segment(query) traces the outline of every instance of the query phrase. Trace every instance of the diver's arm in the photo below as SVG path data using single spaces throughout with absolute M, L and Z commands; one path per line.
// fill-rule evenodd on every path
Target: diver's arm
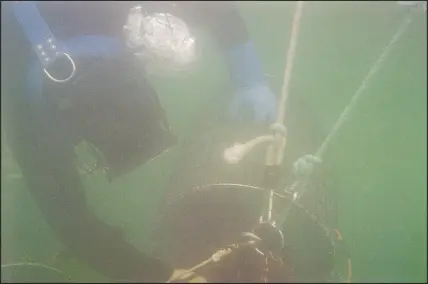
M 166 281 L 172 274 L 172 269 L 156 260 L 144 255 L 120 237 L 114 229 L 92 214 L 87 206 L 83 187 L 80 180 L 79 175 L 72 162 L 72 148 L 61 141 L 61 137 L 52 135 L 45 131 L 38 125 L 28 122 L 26 129 L 18 134 L 14 127 L 12 135 L 8 135 L 10 145 L 16 159 L 20 166 L 31 193 L 47 221 L 57 236 L 72 253 L 85 261 L 101 274 L 115 281 L 152 281 L 159 282 Z M 11 125 L 17 127 L 20 125 Z
M 225 56 L 227 65 L 233 82 L 237 88 L 242 87 L 248 87 L 253 84 L 264 81 L 261 62 L 257 55 L 243 18 L 240 15 L 237 7 L 235 1 L 223 1 L 221 2 L 196 2 L 200 5 L 198 10 L 204 18 L 201 21 L 211 33 L 216 41 L 220 49 Z
M 206 28 L 210 31 L 224 56 L 234 88 L 235 95 L 229 107 L 230 114 L 236 118 L 242 117 L 243 111 L 248 105 L 252 109 L 254 116 L 256 122 L 272 122 L 275 118 L 277 104 L 275 95 L 270 89 L 269 84 L 264 75 L 262 64 L 247 30 L 245 22 L 239 13 L 238 8 L 234 1 L 209 2 L 193 1 L 178 2 L 186 13 L 189 22 L 198 23 Z

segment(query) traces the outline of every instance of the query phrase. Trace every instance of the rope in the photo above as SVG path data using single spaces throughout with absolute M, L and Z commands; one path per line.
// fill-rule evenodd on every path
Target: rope
M 293 66 L 296 51 L 297 42 L 297 38 L 300 26 L 300 22 L 303 8 L 304 1 L 297 1 L 296 8 L 292 24 L 292 29 L 291 34 L 290 45 L 286 57 L 286 62 L 284 74 L 284 80 L 282 88 L 280 101 L 278 110 L 277 123 L 282 124 L 284 123 L 285 115 L 286 104 L 288 97 L 289 93 L 289 89 L 291 77 L 291 73 Z
M 271 129 L 274 133 L 274 141 L 268 148 L 266 154 L 266 165 L 280 165 L 282 161 L 285 144 L 286 129 L 284 125 L 285 113 L 288 96 L 291 77 L 296 50 L 298 34 L 304 1 L 297 1 L 296 7 L 293 18 L 290 42 L 289 47 L 287 51 L 283 85 L 282 87 L 280 100 L 278 106 L 277 120 L 271 127 Z
M 224 259 L 228 255 L 234 251 L 243 247 L 251 246 L 250 247 L 254 246 L 258 242 L 262 240 L 253 233 L 246 232 L 242 234 L 242 236 L 251 239 L 248 241 L 243 243 L 237 244 L 230 244 L 227 248 L 221 249 L 216 252 L 209 258 L 203 261 L 189 269 L 181 271 L 178 275 L 174 275 L 166 282 L 169 283 L 174 282 L 174 281 L 187 279 L 190 277 L 194 277 L 193 273 L 197 270 L 211 263 L 217 263 Z M 258 248 L 254 247 L 256 250 Z
M 347 269 L 347 275 L 345 280 L 343 280 L 345 284 L 346 283 L 351 283 L 352 273 L 352 263 L 351 259 L 348 254 L 346 257 Z M 333 230 L 333 231 L 336 235 L 337 241 L 342 242 L 343 240 L 343 238 L 341 232 L 337 229 Z
M 278 112 L 277 121 L 271 127 L 271 129 L 274 133 L 274 140 L 268 148 L 266 152 L 266 166 L 273 165 L 279 165 L 282 163 L 284 150 L 286 143 L 285 136 L 286 138 L 286 129 L 283 123 L 284 123 L 286 104 L 289 92 L 289 88 L 294 59 L 297 45 L 297 40 L 304 1 L 297 1 L 296 8 L 294 14 L 291 33 L 290 44 L 287 52 L 285 69 L 284 74 L 284 80 L 280 100 L 278 107 Z M 268 213 L 266 217 L 268 222 L 270 222 L 272 217 L 271 213 L 273 204 L 273 190 L 271 190 L 268 199 Z M 263 213 L 260 217 L 260 221 L 264 221 Z
M 222 249 L 213 254 L 211 257 L 203 261 L 189 269 L 185 270 L 184 270 L 177 275 L 168 280 L 166 283 L 171 283 L 178 280 L 183 280 L 187 278 L 192 277 L 194 272 L 199 269 L 211 263 L 216 263 L 223 259 L 224 257 L 228 255 L 232 252 L 232 248 L 228 248 L 226 249 Z
M 338 120 L 329 134 L 326 138 L 321 146 L 318 150 L 315 156 L 321 160 L 332 138 L 338 131 L 340 129 L 352 110 L 355 106 L 357 101 L 360 97 L 363 92 L 365 91 L 370 80 L 377 72 L 382 64 L 385 60 L 389 54 L 394 43 L 398 41 L 412 20 L 412 16 L 407 16 L 390 42 L 385 46 L 380 56 L 371 68 L 358 89 L 353 96 L 351 100 L 341 114 Z
M 332 139 L 343 125 L 346 120 L 364 91 L 365 91 L 371 79 L 378 71 L 390 52 L 394 43 L 398 41 L 406 29 L 413 19 L 412 15 L 408 15 L 404 20 L 391 40 L 383 49 L 381 54 L 372 66 L 359 87 L 352 97 L 351 100 L 339 116 L 339 118 L 327 136 L 315 155 L 306 155 L 298 159 L 293 165 L 298 178 L 292 185 L 289 190 L 293 191 L 297 191 L 298 187 L 305 187 L 312 170 L 314 162 L 321 162 L 327 148 L 331 142 Z M 305 189 L 299 194 L 299 199 L 305 193 Z
M 56 268 L 45 265 L 40 263 L 28 262 L 19 262 L 17 263 L 13 263 L 9 264 L 1 265 L 1 269 L 7 268 L 22 267 L 35 267 L 44 269 L 56 272 L 57 273 L 65 276 L 69 278 L 70 280 L 70 276 L 65 274 L 64 272 Z
M 348 270 L 347 274 L 346 283 L 351 283 L 352 271 L 352 263 L 350 258 L 348 256 L 347 258 L 347 272 Z

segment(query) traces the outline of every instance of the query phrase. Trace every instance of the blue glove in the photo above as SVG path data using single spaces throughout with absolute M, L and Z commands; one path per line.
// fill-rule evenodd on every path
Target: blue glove
M 236 93 L 229 106 L 229 112 L 232 117 L 236 119 L 244 119 L 246 113 L 251 111 L 255 122 L 258 123 L 270 123 L 274 121 L 276 116 L 277 100 L 275 96 L 271 91 L 269 87 L 266 83 L 261 83 L 248 88 L 242 88 L 238 89 Z
M 254 46 L 252 42 L 247 43 L 233 47 L 227 51 L 227 61 L 229 68 L 232 82 L 236 90 L 235 95 L 229 107 L 230 115 L 237 119 L 242 118 L 246 112 L 251 111 L 255 121 L 259 123 L 273 122 L 276 116 L 277 98 L 270 89 L 263 75 L 261 64 L 255 52 Z

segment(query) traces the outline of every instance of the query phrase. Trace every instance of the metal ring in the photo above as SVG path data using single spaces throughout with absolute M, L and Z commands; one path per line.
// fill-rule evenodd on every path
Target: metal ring
M 63 83 L 69 81 L 75 74 L 76 69 L 75 64 L 71 57 L 68 53 L 60 52 L 62 53 L 58 53 L 58 57 L 57 58 L 60 56 L 62 56 L 66 58 L 70 61 L 72 68 L 71 74 L 67 77 L 64 79 L 59 79 L 55 78 L 45 69 L 43 69 L 47 77 L 53 81 L 59 83 Z

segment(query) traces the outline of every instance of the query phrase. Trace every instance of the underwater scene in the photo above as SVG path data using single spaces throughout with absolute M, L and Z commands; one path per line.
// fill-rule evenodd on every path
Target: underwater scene
M 426 1 L 47 1 L 2 1 L 1 18 L 1 283 L 153 282 L 354 283 L 427 283 L 427 35 Z

